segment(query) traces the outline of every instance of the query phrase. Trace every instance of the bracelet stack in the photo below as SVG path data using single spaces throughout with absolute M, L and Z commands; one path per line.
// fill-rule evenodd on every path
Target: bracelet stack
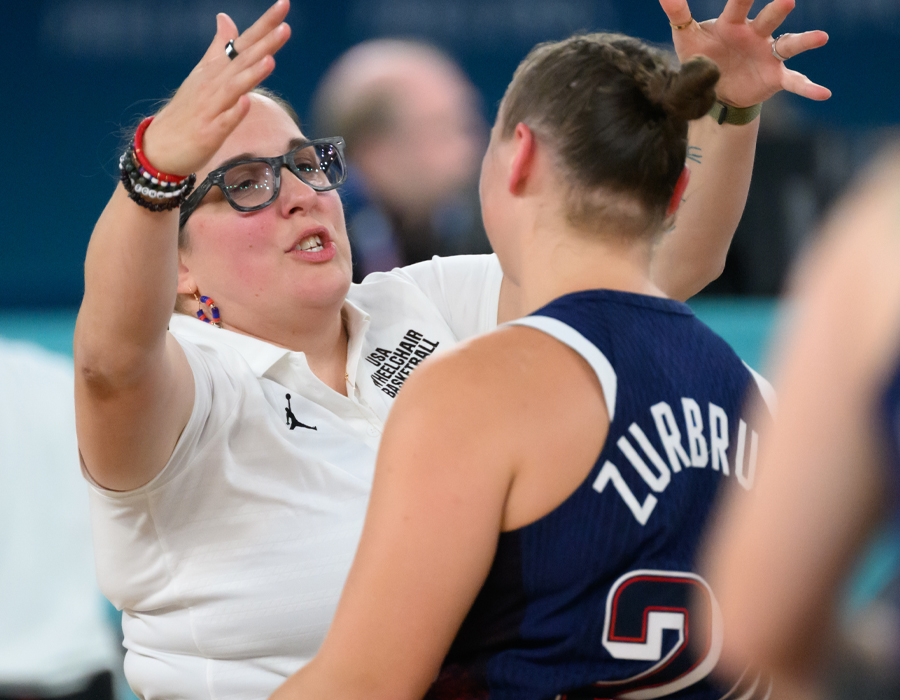
M 142 137 L 153 117 L 149 117 L 142 121 L 135 135 L 134 143 L 119 159 L 120 179 L 130 198 L 139 205 L 155 212 L 166 211 L 178 208 L 192 191 L 196 181 L 196 175 L 180 176 L 167 174 L 154 169 L 143 153 L 142 144 Z

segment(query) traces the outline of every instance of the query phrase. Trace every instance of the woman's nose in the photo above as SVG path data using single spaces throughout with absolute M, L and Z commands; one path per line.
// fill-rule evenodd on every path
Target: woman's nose
M 317 192 L 284 165 L 281 176 L 281 186 L 278 198 L 278 204 L 283 210 L 283 215 L 288 215 L 296 210 L 306 211 L 314 207 L 317 202 Z

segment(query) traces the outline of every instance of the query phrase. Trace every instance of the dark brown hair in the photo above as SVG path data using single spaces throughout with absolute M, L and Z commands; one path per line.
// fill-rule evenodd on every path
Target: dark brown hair
M 673 57 L 634 38 L 616 34 L 589 34 L 537 45 L 519 65 L 503 99 L 498 119 L 502 137 L 511 138 L 518 123 L 524 123 L 552 146 L 570 186 L 567 216 L 574 225 L 585 226 L 598 218 L 609 220 L 626 233 L 656 233 L 660 228 L 686 158 L 688 121 L 706 115 L 714 101 L 719 72 L 714 62 L 700 56 L 691 59 L 678 69 Z

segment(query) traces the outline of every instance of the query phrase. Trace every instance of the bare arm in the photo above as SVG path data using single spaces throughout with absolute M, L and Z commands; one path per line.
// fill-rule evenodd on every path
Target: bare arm
M 166 330 L 176 297 L 178 254 L 178 212 L 152 212 L 131 201 L 120 184 L 96 225 L 88 249 L 85 267 L 85 294 L 76 325 L 74 348 L 76 372 L 75 398 L 79 444 L 87 468 L 98 483 L 114 490 L 130 490 L 149 482 L 164 466 L 190 416 L 193 403 L 193 376 L 182 349 Z M 202 168 L 245 115 L 250 105 L 245 94 L 274 68 L 273 54 L 287 39 L 290 31 L 281 23 L 288 9 L 288 0 L 280 0 L 238 40 L 237 29 L 227 15 L 219 15 L 217 35 L 208 51 L 169 104 L 157 116 L 145 134 L 145 152 L 150 162 L 165 173 L 192 173 Z M 232 38 L 242 43 L 241 54 L 234 62 L 225 57 L 224 46 Z
M 392 408 L 379 451 L 376 474 L 361 541 L 328 636 L 314 660 L 293 676 L 272 696 L 274 700 L 365 697 L 374 700 L 418 700 L 436 676 L 456 632 L 487 575 L 495 551 L 511 476 L 504 420 L 499 427 L 486 417 L 503 402 L 482 392 L 486 376 L 475 366 L 461 362 L 455 351 L 422 366 L 410 378 Z
M 759 120 L 740 126 L 715 123 L 711 117 L 705 117 L 690 126 L 688 161 L 692 176 L 673 231 L 668 234 L 657 251 L 652 272 L 654 282 L 671 297 L 684 300 L 695 294 L 721 274 L 728 249 L 745 205 L 752 171 Z M 764 101 L 780 90 L 787 90 L 814 100 L 828 99 L 830 92 L 789 69 L 771 53 L 772 35 L 793 8 L 794 0 L 775 0 L 764 7 L 753 21 L 747 18 L 753 0 L 729 0 L 720 18 L 673 30 L 673 40 L 681 62 L 695 55 L 705 55 L 716 62 L 722 74 L 717 91 L 720 100 L 732 106 L 747 107 Z M 824 44 L 828 40 L 824 32 L 806 32 L 783 37 L 779 43 L 781 54 L 791 57 Z M 686 0 L 659 0 L 673 26 L 690 22 L 691 14 Z
M 678 213 L 674 229 L 666 234 L 654 255 L 651 272 L 654 282 L 672 298 L 686 300 L 701 290 L 722 273 L 730 243 L 744 210 L 752 172 L 760 119 L 743 126 L 717 124 L 710 116 L 690 123 L 689 132 L 688 166 L 691 171 L 691 180 Z
M 85 294 L 75 329 L 74 352 L 76 371 L 75 394 L 79 447 L 87 468 L 98 483 L 113 490 L 129 490 L 150 481 L 165 464 L 189 416 L 193 401 L 193 377 L 183 353 L 165 329 L 174 304 L 177 267 L 177 220 L 177 212 L 164 214 L 146 212 L 128 199 L 120 184 L 97 224 L 88 249 L 85 270 Z
M 880 400 L 886 378 L 900 358 L 900 214 L 900 198 L 895 191 L 900 167 L 899 158 L 833 219 L 824 244 L 805 270 L 792 311 L 793 329 L 783 348 L 776 377 L 779 394 L 778 418 L 772 430 L 763 436 L 757 485 L 748 498 L 734 498 L 728 503 L 719 526 L 712 530 L 710 581 L 719 598 L 724 613 L 727 636 L 722 663 L 733 671 L 750 662 L 773 670 L 799 688 L 828 632 L 834 598 L 850 563 L 879 516 L 885 497 L 886 482 L 881 461 Z
M 489 572 L 500 532 L 522 527 L 551 511 L 568 497 L 587 476 L 603 444 L 609 420 L 599 383 L 586 361 L 554 339 L 532 329 L 506 327 L 425 363 L 408 381 L 393 406 L 379 451 L 374 484 L 361 542 L 327 638 L 315 659 L 291 678 L 272 696 L 277 700 L 353 698 L 419 700 L 433 682 L 458 629 Z M 541 371 L 551 365 L 555 372 Z

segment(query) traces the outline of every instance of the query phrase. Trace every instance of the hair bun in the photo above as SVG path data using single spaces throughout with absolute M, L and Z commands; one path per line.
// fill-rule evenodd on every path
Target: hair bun
M 664 85 L 660 85 L 654 99 L 666 113 L 675 118 L 686 121 L 697 119 L 703 116 L 711 109 L 716 98 L 715 88 L 720 76 L 719 67 L 711 60 L 702 56 L 695 56 L 685 62 L 677 72 L 672 73 Z

